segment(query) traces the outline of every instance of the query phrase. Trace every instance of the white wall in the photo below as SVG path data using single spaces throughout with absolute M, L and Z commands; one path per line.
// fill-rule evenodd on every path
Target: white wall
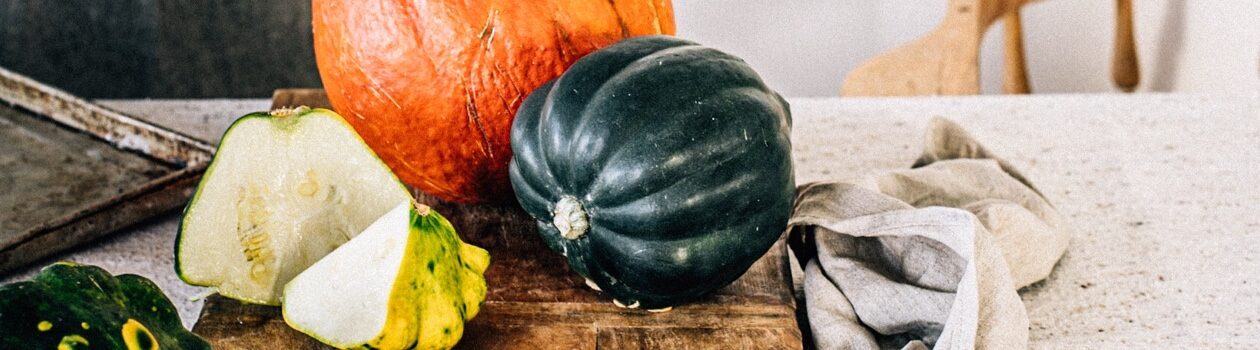
M 789 96 L 836 96 L 847 72 L 869 58 L 914 39 L 935 27 L 943 17 L 946 0 L 674 0 L 679 36 L 727 51 L 747 60 L 772 87 Z M 1224 93 L 1260 91 L 1260 0 L 1136 0 L 1134 5 L 1136 37 L 1142 77 L 1138 91 Z M 1030 79 L 1034 93 L 1114 92 L 1110 77 L 1115 2 L 1111 0 L 1046 0 L 1028 5 L 1023 11 L 1025 47 Z M 982 51 L 982 87 L 986 94 L 1000 92 L 1002 29 L 999 22 L 989 29 Z

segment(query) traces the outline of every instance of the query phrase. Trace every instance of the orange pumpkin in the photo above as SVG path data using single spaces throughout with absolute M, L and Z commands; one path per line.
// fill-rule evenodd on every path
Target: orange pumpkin
M 458 202 L 506 202 L 513 198 L 506 170 L 510 158 L 509 131 L 516 110 L 529 92 L 559 75 L 578 58 L 630 36 L 675 33 L 671 0 L 425 0 L 403 1 L 358 0 L 312 0 L 315 53 L 323 85 L 333 105 L 404 182 L 441 199 Z

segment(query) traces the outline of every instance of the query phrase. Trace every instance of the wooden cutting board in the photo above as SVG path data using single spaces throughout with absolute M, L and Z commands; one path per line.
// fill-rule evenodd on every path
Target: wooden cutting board
M 802 349 L 802 335 L 797 325 L 785 245 L 780 242 L 736 282 L 697 302 L 676 307 L 665 314 L 617 308 L 609 297 L 586 287 L 582 278 L 571 271 L 562 257 L 549 250 L 538 236 L 532 219 L 518 206 L 465 205 L 446 203 L 421 194 L 418 201 L 428 204 L 449 219 L 465 241 L 487 249 L 492 257 L 487 273 L 488 295 L 481 313 L 466 326 L 465 333 L 457 348 L 468 349 L 673 349 L 696 348 L 753 349 Z M 209 340 L 216 349 L 326 349 L 322 344 L 290 328 L 284 323 L 278 308 L 244 304 L 215 295 L 208 298 L 193 331 Z M 273 99 L 274 106 L 330 106 L 321 90 L 277 90 Z

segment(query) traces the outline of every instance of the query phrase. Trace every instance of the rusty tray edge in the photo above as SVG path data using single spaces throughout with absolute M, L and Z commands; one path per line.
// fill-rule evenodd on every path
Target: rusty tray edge
M 0 274 L 4 274 L 49 256 L 108 235 L 158 214 L 180 207 L 187 202 L 212 157 L 214 147 L 183 134 L 110 110 L 16 73 L 0 68 L 0 102 L 27 110 L 75 130 L 87 133 L 118 148 L 150 157 L 176 167 L 172 172 L 130 188 L 115 196 L 93 203 L 86 208 L 68 213 L 64 216 L 33 227 L 0 244 Z

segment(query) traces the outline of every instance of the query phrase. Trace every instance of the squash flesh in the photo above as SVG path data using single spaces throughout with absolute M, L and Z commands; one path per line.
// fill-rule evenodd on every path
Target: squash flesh
M 287 285 L 283 311 L 286 320 L 298 322 L 293 328 L 300 327 L 313 334 L 331 334 L 335 336 L 320 339 L 331 346 L 344 347 L 365 343 L 376 337 L 385 326 L 389 300 L 397 282 L 405 282 L 398 276 L 410 274 L 403 264 L 406 242 L 395 232 L 408 230 L 408 206 L 400 205 L 386 214 L 370 226 L 355 240 L 351 240 L 310 267 L 308 273 L 301 274 Z M 324 317 L 317 313 L 324 309 L 339 310 L 361 310 L 365 312 L 334 312 Z M 349 276 L 354 276 L 353 283 L 341 279 Z
M 298 110 L 281 117 L 258 114 L 242 117 L 225 134 L 214 159 L 185 213 L 177 245 L 177 268 L 181 277 L 190 284 L 215 287 L 224 296 L 255 303 L 277 305 L 283 285 L 307 267 L 360 232 L 399 201 L 410 200 L 410 194 L 341 118 L 329 110 Z
M 408 202 L 398 206 L 370 226 L 355 239 L 343 245 L 299 275 L 286 286 L 283 310 L 286 322 L 292 327 L 330 345 L 341 348 L 363 347 L 381 349 L 427 348 L 441 349 L 453 347 L 462 335 L 464 322 L 475 316 L 485 296 L 486 284 L 482 275 L 488 263 L 488 255 L 484 250 L 461 242 L 447 220 L 423 206 L 417 210 Z

